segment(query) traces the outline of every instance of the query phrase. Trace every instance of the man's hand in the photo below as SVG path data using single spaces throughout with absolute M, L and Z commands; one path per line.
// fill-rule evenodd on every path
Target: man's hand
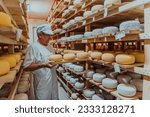
M 42 64 L 42 67 L 50 68 L 54 68 L 52 67 L 56 66 L 56 64 L 52 62 L 50 62 L 46 64 Z

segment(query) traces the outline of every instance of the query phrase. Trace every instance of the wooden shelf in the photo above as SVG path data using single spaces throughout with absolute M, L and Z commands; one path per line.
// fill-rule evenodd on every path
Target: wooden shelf
M 111 92 L 112 95 L 116 97 L 118 97 L 123 100 L 135 100 L 141 98 L 142 98 L 142 92 L 137 92 L 135 96 L 131 97 L 126 97 L 120 95 L 120 93 L 119 95 L 117 91 L 115 91 Z
M 13 100 L 17 91 L 17 89 L 21 76 L 23 72 L 23 70 L 22 68 L 19 72 L 19 74 L 15 80 L 12 85 L 11 91 L 8 97 L 8 100 Z
M 88 81 L 98 87 L 102 84 L 100 83 L 99 83 L 93 80 L 90 80 Z
M 0 89 L 3 87 L 4 83 L 0 83 Z
M 17 41 L 9 38 L 0 34 L 0 44 L 17 44 Z
M 70 69 L 66 68 L 65 69 L 76 75 L 81 76 L 85 73 L 83 72 L 76 72 Z
M 104 87 L 104 86 L 101 85 L 98 87 L 105 91 L 109 93 L 115 91 L 117 89 L 109 89 Z

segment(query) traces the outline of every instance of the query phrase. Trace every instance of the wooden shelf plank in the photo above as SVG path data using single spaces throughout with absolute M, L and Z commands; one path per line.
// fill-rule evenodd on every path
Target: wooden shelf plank
M 94 84 L 94 85 L 99 87 L 101 84 L 102 83 L 99 83 L 93 80 L 89 80 L 90 83 Z
M 3 87 L 4 83 L 0 83 L 0 89 Z
M 5 44 L 17 44 L 17 41 L 2 35 L 0 35 L 0 43 Z
M 116 97 L 118 97 L 123 100 L 135 100 L 141 98 L 142 98 L 142 92 L 137 92 L 135 96 L 131 97 L 126 97 L 121 95 L 116 91 L 111 92 L 112 95 Z
M 115 91 L 117 89 L 110 89 L 106 88 L 102 85 L 101 85 L 98 87 L 109 93 Z
M 8 97 L 9 100 L 13 100 L 17 91 L 17 88 L 22 74 L 23 70 L 22 68 L 20 71 L 20 72 L 12 86 L 11 91 Z

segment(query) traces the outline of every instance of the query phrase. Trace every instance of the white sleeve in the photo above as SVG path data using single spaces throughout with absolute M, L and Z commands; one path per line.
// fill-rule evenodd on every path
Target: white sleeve
M 32 47 L 31 45 L 27 50 L 26 53 L 23 65 L 23 68 L 26 68 L 33 63 L 35 63 L 35 53 L 33 48 Z

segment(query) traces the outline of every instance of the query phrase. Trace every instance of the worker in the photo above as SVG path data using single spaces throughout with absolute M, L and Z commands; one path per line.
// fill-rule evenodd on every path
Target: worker
M 33 77 L 34 78 L 33 82 L 35 98 L 37 100 L 58 100 L 58 87 L 56 73 L 56 66 L 55 66 L 51 63 L 49 63 L 49 58 L 54 52 L 52 46 L 49 45 L 49 41 L 51 37 L 52 34 L 53 36 L 53 33 L 49 24 L 45 24 L 38 26 L 37 31 L 38 40 L 34 43 L 28 47 L 23 65 L 24 69 L 28 71 L 32 71 Z

